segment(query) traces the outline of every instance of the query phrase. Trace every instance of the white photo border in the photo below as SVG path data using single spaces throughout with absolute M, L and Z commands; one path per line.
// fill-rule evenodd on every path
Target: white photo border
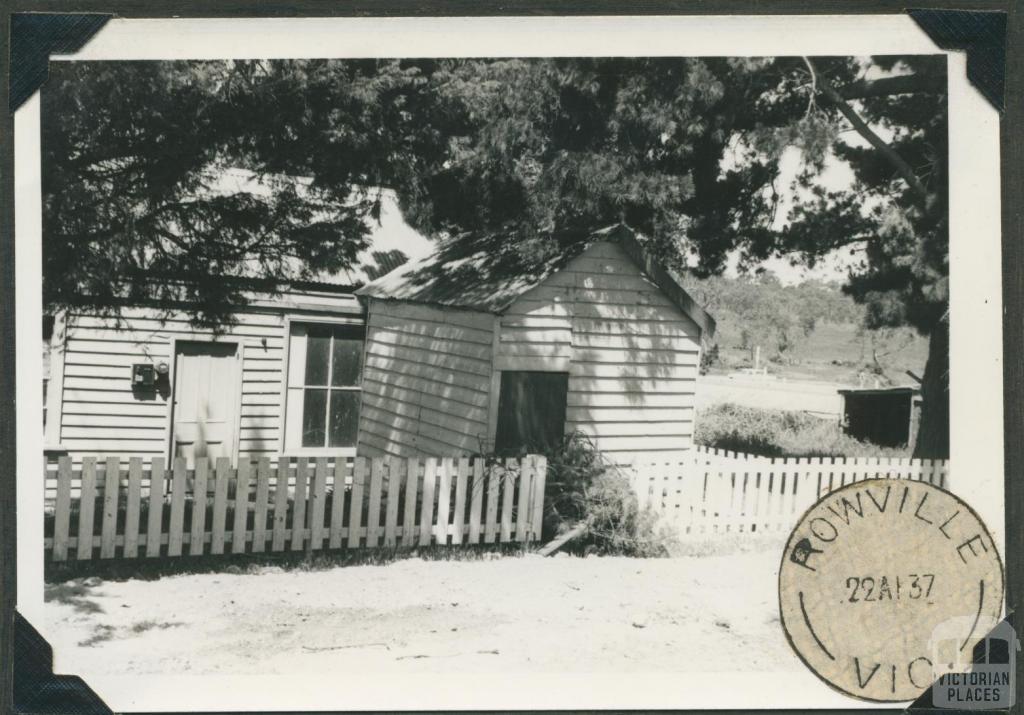
M 53 60 L 205 59 L 379 57 L 716 56 L 939 54 L 948 55 L 950 158 L 950 357 L 951 471 L 954 488 L 969 482 L 971 504 L 986 522 L 1001 550 L 1004 546 L 1002 286 L 999 115 L 966 80 L 964 53 L 939 50 L 906 15 L 773 16 L 693 16 L 230 19 L 112 19 L 78 54 Z M 863 708 L 872 706 L 830 690 L 808 670 L 740 674 L 702 672 L 499 674 L 432 673 L 374 677 L 372 673 L 340 673 L 334 678 L 293 675 L 267 676 L 167 675 L 103 676 L 77 672 L 115 711 L 411 709 L 661 709 Z M 40 106 L 38 93 L 15 114 L 17 453 L 18 610 L 46 637 L 43 604 L 42 367 L 39 358 L 42 335 L 40 140 Z M 55 671 L 61 673 L 61 653 L 55 653 Z

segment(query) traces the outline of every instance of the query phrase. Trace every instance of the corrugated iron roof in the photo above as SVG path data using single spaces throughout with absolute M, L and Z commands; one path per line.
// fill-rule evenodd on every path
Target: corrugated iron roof
M 505 234 L 484 234 L 460 237 L 442 242 L 433 254 L 417 261 L 412 261 L 356 290 L 357 296 L 419 303 L 500 314 L 520 296 L 538 285 L 596 241 L 617 242 L 659 288 L 708 335 L 714 334 L 715 320 L 689 296 L 676 276 L 662 266 L 644 251 L 630 228 L 619 223 L 596 232 L 586 241 L 574 242 L 552 256 L 524 249 Z

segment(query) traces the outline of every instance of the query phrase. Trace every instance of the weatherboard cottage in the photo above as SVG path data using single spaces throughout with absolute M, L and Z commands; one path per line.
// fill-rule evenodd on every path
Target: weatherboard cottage
M 695 390 L 702 336 L 711 333 L 715 324 L 668 272 L 646 255 L 630 229 L 615 226 L 551 255 L 532 255 L 503 235 L 434 243 L 405 225 L 391 196 L 382 223 L 371 237 L 372 245 L 353 270 L 287 286 L 278 295 L 262 295 L 254 285 L 250 301 L 221 333 L 192 325 L 186 309 L 168 311 L 144 305 L 123 307 L 118 318 L 66 310 L 55 316 L 45 349 L 45 450 L 50 457 L 172 458 L 227 457 L 233 462 L 277 456 L 449 456 L 542 449 L 577 429 L 593 438 L 602 450 L 621 460 L 677 455 L 692 445 Z

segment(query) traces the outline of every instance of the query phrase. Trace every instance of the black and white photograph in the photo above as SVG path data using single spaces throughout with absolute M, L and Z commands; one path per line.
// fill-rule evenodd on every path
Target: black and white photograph
M 53 650 L 56 672 L 79 676 L 115 710 L 246 706 L 262 686 L 296 677 L 295 691 L 277 685 L 274 704 L 296 708 L 569 707 L 863 707 L 869 700 L 908 704 L 968 657 L 1003 616 L 1002 408 L 1000 332 L 998 114 L 966 79 L 962 55 L 939 49 L 907 17 L 881 22 L 874 44 L 770 41 L 773 53 L 723 39 L 719 52 L 670 49 L 649 17 L 621 47 L 575 42 L 460 52 L 460 40 L 399 48 L 401 31 L 364 56 L 253 55 L 253 41 L 233 57 L 76 54 L 52 58 L 43 88 L 21 111 L 34 152 L 18 155 L 19 196 L 33 196 L 17 239 L 37 246 L 25 264 L 36 314 L 19 320 L 19 424 L 40 425 L 19 442 L 20 525 L 31 536 L 31 615 Z M 742 36 L 771 35 L 781 19 L 746 18 Z M 960 639 L 947 666 L 937 628 Z M 203 701 L 223 681 L 236 693 Z

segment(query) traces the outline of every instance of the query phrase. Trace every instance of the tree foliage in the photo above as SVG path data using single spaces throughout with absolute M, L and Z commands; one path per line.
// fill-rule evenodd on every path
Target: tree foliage
M 234 62 L 58 63 L 43 96 L 45 299 L 50 308 L 87 304 L 101 309 L 122 301 L 187 299 L 196 320 L 216 324 L 245 302 L 245 277 L 267 279 L 266 288 L 352 265 L 380 211 L 380 187 L 395 189 L 407 220 L 431 236 L 500 232 L 521 251 L 548 253 L 619 220 L 643 232 L 648 248 L 669 266 L 703 275 L 720 274 L 734 257 L 743 270 L 780 255 L 810 266 L 840 248 L 857 254 L 846 289 L 866 306 L 871 326 L 911 325 L 926 334 L 943 333 L 948 289 L 945 59 L 942 55 L 862 58 L 631 58 L 257 61 Z M 797 198 L 783 218 L 780 161 L 795 149 L 802 165 L 793 188 Z M 224 191 L 217 180 L 229 166 L 254 172 L 264 189 Z M 848 186 L 830 188 L 822 177 L 836 163 L 848 165 L 855 179 Z M 932 371 L 939 401 L 947 357 L 936 353 Z
M 263 279 L 263 289 L 273 293 L 282 282 L 309 278 L 351 266 L 366 244 L 371 222 L 380 215 L 380 190 L 398 155 L 409 162 L 430 154 L 432 144 L 420 145 L 402 133 L 412 116 L 403 107 L 403 94 L 415 87 L 407 70 L 392 64 L 345 62 L 130 62 L 55 64 L 43 96 L 44 298 L 50 309 L 78 305 L 103 310 L 141 301 L 187 304 L 196 322 L 217 325 L 230 320 L 233 309 L 244 304 L 253 279 Z M 255 177 L 239 188 L 235 168 Z

